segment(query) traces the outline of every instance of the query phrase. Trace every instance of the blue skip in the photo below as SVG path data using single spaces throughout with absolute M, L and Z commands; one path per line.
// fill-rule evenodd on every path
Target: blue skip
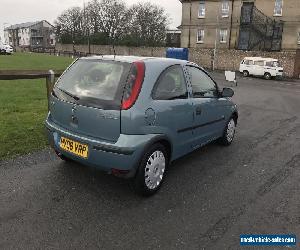
M 166 57 L 168 58 L 172 58 L 177 59 L 184 60 L 188 61 L 189 59 L 189 49 L 187 48 L 168 48 L 166 52 Z

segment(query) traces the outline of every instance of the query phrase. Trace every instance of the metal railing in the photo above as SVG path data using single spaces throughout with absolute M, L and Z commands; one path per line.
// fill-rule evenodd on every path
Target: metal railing
M 87 57 L 93 55 L 98 55 L 100 56 L 104 55 L 99 53 L 93 54 L 84 52 L 76 51 L 65 51 L 57 50 L 54 48 L 44 48 L 41 47 L 37 48 L 31 48 L 30 51 L 36 53 L 42 53 L 57 56 L 62 56 L 78 58 L 83 57 Z
M 47 99 L 48 101 L 55 82 L 55 78 L 60 76 L 63 72 L 62 70 L 54 72 L 53 70 L 46 71 L 44 70 L 0 70 L 0 80 L 7 80 L 28 79 L 38 79 L 45 78 L 46 80 Z M 49 109 L 49 100 L 48 102 L 48 111 Z
M 253 3 L 244 3 L 241 10 L 241 14 L 240 35 L 239 40 L 238 49 L 245 50 L 256 50 L 277 51 L 281 51 L 282 36 L 283 26 L 283 22 L 277 22 L 271 18 L 265 15 L 264 13 L 257 9 Z

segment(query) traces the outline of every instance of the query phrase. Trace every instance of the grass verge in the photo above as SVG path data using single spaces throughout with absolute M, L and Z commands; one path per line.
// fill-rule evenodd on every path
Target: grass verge
M 46 94 L 45 79 L 39 79 L 37 80 L 18 80 L 8 81 L 0 80 L 0 160 L 11 158 L 12 156 L 21 155 L 47 147 L 47 142 L 44 131 L 44 121 L 47 114 L 47 101 Z M 71 63 L 72 59 L 68 58 L 26 53 L 17 53 L 11 56 L 0 56 L 0 69 L 50 69 L 63 70 Z

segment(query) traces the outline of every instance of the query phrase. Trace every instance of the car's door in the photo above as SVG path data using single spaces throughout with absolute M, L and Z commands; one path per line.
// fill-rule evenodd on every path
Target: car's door
M 196 148 L 201 146 L 220 137 L 222 135 L 225 125 L 225 110 L 223 101 L 219 99 L 219 92 L 218 88 L 216 84 L 206 72 L 199 68 L 194 66 L 186 66 L 189 73 L 189 80 L 191 84 L 192 88 L 192 100 L 194 112 L 194 121 L 192 129 L 193 130 L 194 140 L 193 146 Z
M 252 74 L 258 76 L 263 76 L 265 72 L 263 71 L 265 70 L 264 67 L 264 61 L 262 60 L 258 60 L 260 61 L 255 61 L 254 64 L 254 70 L 255 72 Z
M 267 72 L 271 74 L 271 76 L 276 76 L 276 74 L 278 70 L 276 66 L 275 67 L 276 63 L 275 65 L 276 62 L 272 61 L 266 61 L 265 64 L 265 68 L 264 66 L 265 72 Z
M 244 65 L 244 69 L 242 70 L 247 70 L 251 76 L 252 73 L 253 75 L 253 61 L 251 60 L 245 60 Z
M 152 98 L 153 100 L 151 109 L 153 109 L 155 113 L 155 128 L 157 129 L 157 133 L 162 133 L 167 135 L 171 138 L 173 145 L 173 159 L 181 156 L 191 151 L 192 147 L 193 135 L 192 130 L 184 130 L 184 129 L 193 125 L 193 106 L 190 98 L 189 97 L 189 93 L 185 76 L 181 65 L 173 65 L 165 70 L 160 76 L 153 89 L 152 94 Z

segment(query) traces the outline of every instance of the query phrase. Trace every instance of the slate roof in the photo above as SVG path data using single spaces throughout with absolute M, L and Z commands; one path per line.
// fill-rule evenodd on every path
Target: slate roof
M 39 23 L 44 21 L 48 23 L 52 26 L 48 21 L 44 20 L 40 21 L 30 22 L 27 22 L 18 24 L 12 25 L 8 27 L 5 28 L 5 30 L 11 30 L 21 28 L 27 28 Z

